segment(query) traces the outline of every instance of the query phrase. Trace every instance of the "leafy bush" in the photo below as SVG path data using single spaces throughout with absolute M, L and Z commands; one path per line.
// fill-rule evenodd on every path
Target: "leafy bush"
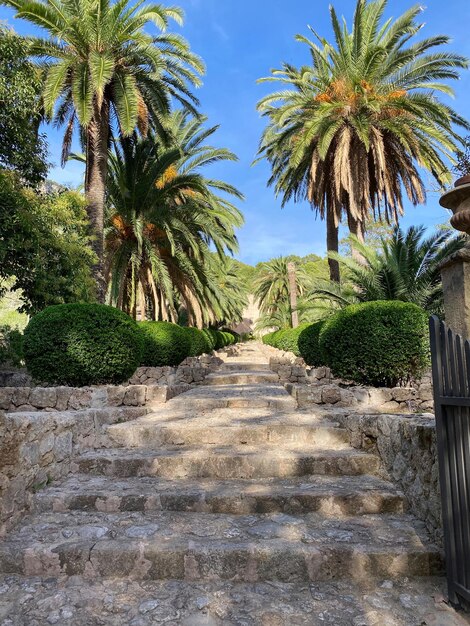
M 304 326 L 299 334 L 297 341 L 299 354 L 305 361 L 308 365 L 317 367 L 325 364 L 325 358 L 321 350 L 319 342 L 320 334 L 325 322 L 323 321 L 318 321 L 318 322 Z
M 284 351 L 291 352 L 297 356 L 301 356 L 299 345 L 299 339 L 302 332 L 309 325 L 303 324 L 294 329 L 290 328 L 282 329 L 264 336 L 262 341 L 266 344 Z
M 189 335 L 184 328 L 169 322 L 146 321 L 138 323 L 144 340 L 144 347 L 141 361 L 141 365 L 150 367 L 167 366 L 175 366 L 180 364 L 191 352 L 191 341 Z
M 379 386 L 393 386 L 420 376 L 429 363 L 429 345 L 426 313 L 416 305 L 399 301 L 376 301 L 348 306 L 337 313 L 325 323 L 321 331 L 319 344 L 326 361 L 335 375 L 361 383 Z
M 189 338 L 189 342 L 190 346 L 189 351 L 189 356 L 198 356 L 204 354 L 210 353 L 212 350 L 212 344 L 208 336 L 204 331 L 194 327 L 183 327 L 183 329 L 186 333 Z
M 6 325 L 0 327 L 0 365 L 6 365 L 16 367 L 20 367 L 23 363 L 23 335 L 19 330 Z
M 24 332 L 24 355 L 27 368 L 35 380 L 45 383 L 76 386 L 111 383 L 116 384 L 128 380 L 134 373 L 140 362 L 142 351 L 142 339 L 137 324 L 128 315 L 112 307 L 96 304 L 65 304 L 48 307 L 31 319 Z

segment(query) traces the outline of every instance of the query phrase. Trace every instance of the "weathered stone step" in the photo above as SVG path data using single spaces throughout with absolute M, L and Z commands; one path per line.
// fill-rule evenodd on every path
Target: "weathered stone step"
M 145 450 L 107 449 L 83 454 L 75 460 L 78 472 L 127 478 L 134 476 L 155 476 L 165 478 L 217 478 L 221 479 L 284 478 L 311 475 L 348 475 L 377 474 L 380 470 L 380 461 L 377 456 L 353 449 L 335 450 L 310 450 L 305 447 L 285 446 L 281 449 L 271 446 L 260 446 L 241 446 L 211 447 L 205 446 L 178 448 L 169 448 L 161 450 Z
M 333 448 L 339 449 L 349 447 L 349 435 L 347 430 L 337 427 L 333 423 L 326 421 L 311 425 L 288 423 L 282 424 L 278 418 L 268 419 L 261 423 L 251 423 L 242 419 L 238 423 L 233 419 L 233 425 L 225 425 L 224 420 L 219 421 L 215 415 L 213 423 L 208 423 L 204 420 L 195 420 L 182 424 L 177 421 L 163 423 L 160 415 L 137 420 L 132 423 L 113 425 L 107 428 L 107 433 L 111 441 L 120 446 L 127 447 L 154 448 L 166 445 L 212 445 L 245 444 L 252 445 L 269 443 L 283 445 L 296 442 L 307 444 L 312 447 Z
M 266 383 L 279 383 L 279 376 L 273 372 L 252 371 L 250 372 L 237 371 L 229 373 L 217 373 L 211 374 L 205 378 L 204 385 L 209 386 L 234 385 L 254 385 Z
M 357 626 L 363 624 L 379 626 L 413 626 L 427 624 L 437 626 L 468 626 L 468 621 L 444 603 L 446 585 L 444 579 L 436 577 L 395 580 L 384 584 L 380 581 L 360 582 L 344 580 L 328 582 L 316 582 L 313 587 L 308 583 L 239 583 L 228 581 L 211 582 L 169 581 L 153 581 L 93 579 L 77 576 L 69 578 L 25 577 L 14 575 L 0 578 L 2 593 L 2 617 L 4 626 L 24 626 L 57 624 L 63 626 L 129 626 L 163 624 L 174 626 L 317 626 L 323 624 L 331 626 Z
M 263 384 L 256 384 L 208 386 L 199 386 L 178 397 L 171 401 L 173 407 L 199 408 L 205 410 L 221 408 L 275 408 L 281 410 L 296 408 L 296 402 L 280 384 L 265 383 Z
M 223 513 L 238 515 L 274 513 L 286 513 L 293 514 L 315 512 L 337 517 L 383 513 L 403 513 L 403 496 L 392 484 L 371 476 L 351 477 L 337 477 L 317 476 L 310 481 L 304 478 L 284 480 L 275 479 L 214 481 L 206 479 L 192 480 L 167 480 L 155 478 L 131 478 L 123 480 L 78 474 L 57 485 L 52 485 L 36 494 L 34 505 L 38 512 L 54 511 L 61 512 L 72 510 L 111 512 L 128 511 L 169 511 Z
M 222 372 L 271 372 L 268 362 L 253 362 L 245 361 L 242 359 L 232 359 L 223 363 L 217 371 Z
M 262 581 L 294 582 L 339 579 L 395 578 L 403 576 L 435 575 L 443 571 L 440 551 L 428 542 L 423 526 L 404 516 L 365 516 L 339 520 L 312 513 L 304 516 L 276 515 L 250 516 L 213 515 L 201 513 L 124 513 L 116 514 L 69 512 L 36 515 L 26 519 L 0 546 L 0 573 L 57 576 L 61 574 L 152 580 L 158 579 Z

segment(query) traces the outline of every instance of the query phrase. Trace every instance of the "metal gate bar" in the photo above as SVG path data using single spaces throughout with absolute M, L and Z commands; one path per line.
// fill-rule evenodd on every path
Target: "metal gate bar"
M 436 426 L 443 524 L 449 599 L 454 605 L 461 605 L 466 608 L 470 603 L 470 381 L 470 343 L 451 330 L 434 315 L 430 320 L 430 330 Z

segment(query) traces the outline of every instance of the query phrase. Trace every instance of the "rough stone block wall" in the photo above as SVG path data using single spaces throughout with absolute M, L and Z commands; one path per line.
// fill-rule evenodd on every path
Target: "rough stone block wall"
M 300 408 L 306 408 L 316 405 L 326 404 L 341 407 L 353 407 L 359 410 L 367 408 L 388 412 L 406 413 L 415 412 L 425 413 L 433 411 L 433 391 L 430 372 L 409 387 L 377 388 L 356 385 L 350 382 L 334 378 L 329 367 L 308 367 L 302 358 L 297 357 L 292 353 L 284 352 L 268 346 L 264 346 L 264 352 L 269 358 L 270 368 L 279 375 L 280 382 L 284 383 L 289 392 L 294 396 Z
M 361 414 L 338 412 L 333 418 L 349 431 L 351 445 L 356 448 L 378 453 L 384 465 L 388 478 L 397 484 L 403 491 L 410 511 L 425 523 L 428 530 L 436 542 L 442 545 L 442 527 L 435 422 L 434 418 L 410 416 Z
M 121 421 L 134 419 L 144 414 L 146 410 L 139 407 L 116 407 L 114 408 L 61 412 L 56 411 L 52 412 L 41 411 L 25 413 L 16 412 L 8 413 L 0 412 L 0 536 L 13 526 L 22 514 L 29 508 L 34 493 L 45 486 L 50 482 L 64 477 L 70 472 L 73 455 L 89 449 L 97 448 L 109 445 L 105 430 L 107 425 Z

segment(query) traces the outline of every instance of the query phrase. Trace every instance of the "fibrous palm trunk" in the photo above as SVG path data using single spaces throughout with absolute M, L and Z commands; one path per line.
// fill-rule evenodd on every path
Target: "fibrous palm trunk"
M 87 129 L 86 162 L 85 190 L 87 202 L 87 210 L 90 226 L 90 233 L 92 240 L 92 248 L 96 256 L 96 261 L 93 267 L 93 273 L 96 284 L 97 300 L 101 303 L 105 303 L 106 291 L 106 286 L 104 266 L 104 216 L 106 185 L 108 166 L 109 120 L 109 104 L 105 101 L 99 106 L 95 101 L 93 117 Z
M 364 225 L 363 221 L 355 219 L 348 212 L 348 225 L 350 233 L 355 236 L 360 243 L 364 243 L 365 240 Z M 356 261 L 360 263 L 365 263 L 365 259 L 363 255 L 352 245 L 351 250 L 352 258 Z
M 327 252 L 338 252 L 339 248 L 339 228 L 336 222 L 334 213 L 332 209 L 328 209 L 326 213 L 327 247 Z M 329 258 L 328 260 L 330 275 L 330 280 L 337 282 L 340 282 L 340 268 L 337 260 Z

